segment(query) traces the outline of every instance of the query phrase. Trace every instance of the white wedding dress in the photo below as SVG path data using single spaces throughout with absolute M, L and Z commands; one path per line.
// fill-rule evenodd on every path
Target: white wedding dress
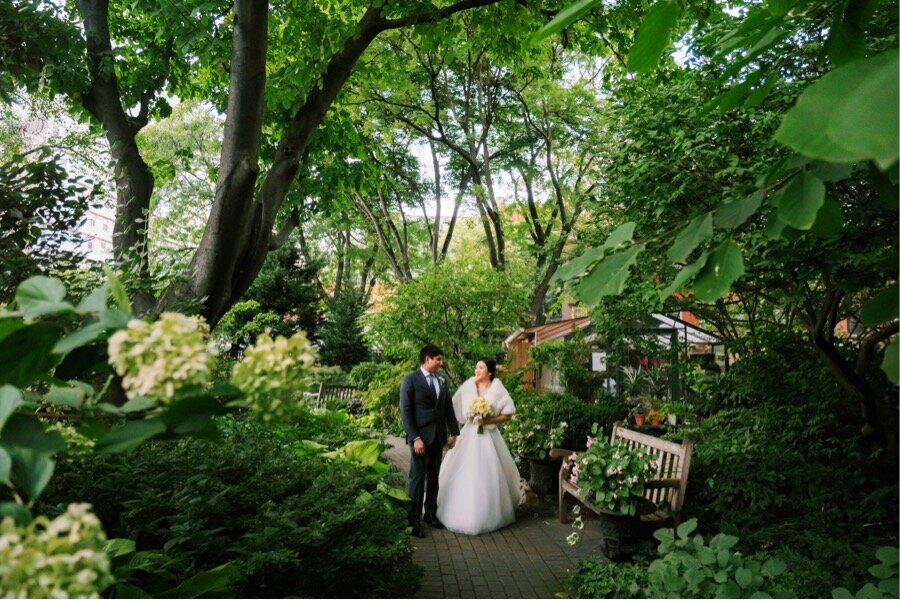
M 522 485 L 517 467 L 496 425 L 485 425 L 481 434 L 477 433 L 478 425 L 468 420 L 462 429 L 453 449 L 447 452 L 442 462 L 440 471 L 437 516 L 450 531 L 473 535 L 494 531 L 515 522 L 515 509 L 522 499 Z M 515 414 L 514 402 L 500 380 L 495 378 L 484 397 L 491 406 L 493 414 Z M 453 397 L 454 412 L 459 423 L 467 421 L 465 416 L 470 404 L 477 395 L 474 377 L 464 382 Z

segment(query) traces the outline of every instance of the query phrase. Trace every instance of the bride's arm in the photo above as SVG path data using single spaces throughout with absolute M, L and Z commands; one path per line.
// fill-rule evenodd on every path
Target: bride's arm
M 501 423 L 509 420 L 512 418 L 512 414 L 501 414 L 484 418 L 483 423 L 484 425 L 495 424 Z

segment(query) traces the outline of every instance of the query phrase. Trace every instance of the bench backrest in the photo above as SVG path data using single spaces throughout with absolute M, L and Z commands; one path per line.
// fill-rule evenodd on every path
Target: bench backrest
M 327 400 L 349 400 L 359 396 L 359 389 L 355 386 L 333 384 L 321 383 L 318 395 L 318 402 L 320 405 Z
M 671 513 L 676 516 L 680 514 L 684 500 L 693 446 L 693 441 L 683 440 L 680 444 L 631 430 L 615 422 L 612 429 L 611 443 L 623 445 L 630 449 L 642 449 L 658 456 L 659 464 L 653 480 L 667 482 L 668 485 L 648 487 L 643 495 L 659 507 L 668 506 Z

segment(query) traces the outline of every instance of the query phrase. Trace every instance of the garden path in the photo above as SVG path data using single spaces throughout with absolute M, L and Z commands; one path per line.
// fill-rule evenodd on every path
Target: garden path
M 570 525 L 563 525 L 556 519 L 556 496 L 543 497 L 529 494 L 517 513 L 517 523 L 496 532 L 475 536 L 456 534 L 443 529 L 438 530 L 425 525 L 426 535 L 425 539 L 411 538 L 415 563 L 424 568 L 422 584 L 414 598 L 544 598 L 565 597 L 565 584 L 569 568 L 579 559 L 598 554 L 600 537 L 596 527 L 586 527 L 581 532 L 581 542 L 570 547 L 565 539 L 574 531 Z M 402 473 L 408 473 L 409 452 L 402 438 L 389 435 L 386 441 L 389 447 L 382 456 Z

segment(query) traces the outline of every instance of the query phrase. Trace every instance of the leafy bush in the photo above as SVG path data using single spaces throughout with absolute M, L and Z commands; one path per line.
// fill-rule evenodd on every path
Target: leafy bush
M 838 588 L 833 591 L 833 598 L 895 598 L 900 597 L 900 582 L 898 582 L 898 568 L 900 561 L 900 554 L 897 547 L 880 547 L 875 554 L 880 561 L 868 569 L 869 573 L 877 578 L 877 583 L 867 582 L 855 595 L 845 588 Z
M 551 447 L 564 448 L 572 450 L 582 450 L 586 448 L 586 441 L 594 423 L 608 427 L 609 412 L 606 404 L 586 403 L 568 394 L 529 391 L 516 391 L 513 396 L 516 407 L 516 414 L 507 424 L 504 434 L 507 443 L 513 455 L 522 458 L 529 456 L 545 457 Z
M 400 388 L 403 378 L 413 368 L 408 364 L 391 365 L 387 363 L 381 363 L 377 369 L 373 368 L 369 371 L 368 389 L 363 393 L 363 404 L 367 414 L 361 422 L 366 425 L 390 431 L 397 434 L 402 434 L 402 426 L 399 409 Z
M 762 563 L 752 558 L 745 558 L 731 549 L 739 542 L 737 537 L 720 533 L 714 536 L 707 544 L 701 535 L 690 536 L 697 526 L 697 519 L 690 519 L 679 526 L 677 531 L 670 528 L 658 529 L 653 535 L 661 542 L 658 549 L 660 557 L 651 564 L 648 570 L 653 597 L 735 598 L 758 597 L 769 597 L 773 594 L 789 594 L 780 577 L 785 571 L 785 564 L 777 558 L 768 558 Z
M 219 445 L 196 439 L 147 443 L 129 455 L 90 456 L 55 477 L 46 497 L 47 504 L 73 496 L 92 502 L 111 536 L 134 539 L 140 549 L 161 551 L 146 570 L 133 573 L 131 583 L 147 591 L 168 589 L 197 572 L 231 563 L 235 575 L 230 587 L 235 595 L 261 597 L 406 596 L 417 587 L 419 574 L 412 562 L 406 529 L 405 511 L 384 500 L 378 490 L 380 478 L 368 470 L 343 461 L 326 461 L 321 458 L 294 455 L 282 431 L 281 438 L 258 424 L 238 420 L 224 424 L 224 438 Z
M 577 562 L 571 570 L 568 586 L 572 597 L 579 598 L 645 598 L 649 582 L 646 561 L 638 560 L 631 563 L 615 563 L 604 559 L 592 557 Z
M 789 335 L 760 336 L 769 343 L 765 349 L 743 357 L 717 386 L 695 401 L 700 413 L 706 415 L 699 423 L 678 432 L 695 443 L 684 510 L 720 531 L 740 534 L 744 549 L 766 548 L 779 551 L 796 579 L 803 582 L 804 595 L 827 596 L 838 585 L 854 590 L 865 583 L 867 563 L 860 557 L 872 554 L 879 545 L 896 544 L 898 523 L 896 473 L 884 475 L 881 456 L 864 447 L 859 436 L 861 421 L 856 404 L 838 389 L 814 352 Z

